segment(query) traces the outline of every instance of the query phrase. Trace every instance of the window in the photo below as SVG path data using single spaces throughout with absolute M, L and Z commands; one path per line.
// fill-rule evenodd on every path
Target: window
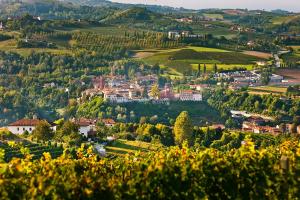
M 23 131 L 25 131 L 25 128 L 23 128 Z
M 19 131 L 19 128 L 17 128 L 17 131 Z
M 32 131 L 32 128 L 30 126 L 29 130 Z

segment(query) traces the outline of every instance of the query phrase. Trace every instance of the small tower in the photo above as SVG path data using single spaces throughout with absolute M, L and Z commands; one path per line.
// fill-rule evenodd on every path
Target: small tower
M 95 77 L 93 80 L 93 85 L 95 89 L 101 89 L 101 90 L 105 88 L 105 80 L 103 76 L 99 76 L 101 77 Z

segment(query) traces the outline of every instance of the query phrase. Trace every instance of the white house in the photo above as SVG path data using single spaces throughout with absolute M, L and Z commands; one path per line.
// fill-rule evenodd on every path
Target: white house
M 23 119 L 19 120 L 10 124 L 6 127 L 11 133 L 19 135 L 19 134 L 23 134 L 26 131 L 30 133 L 32 133 L 35 128 L 42 120 L 36 119 Z M 55 131 L 56 130 L 56 126 L 52 126 L 51 128 Z
M 96 120 L 81 118 L 79 119 L 74 121 L 74 123 L 78 125 L 79 127 L 79 133 L 84 136 L 87 137 L 88 137 L 90 132 L 94 130 L 95 126 L 97 121 Z
M 181 101 L 202 101 L 202 94 L 191 90 L 187 90 L 185 91 L 180 92 L 182 93 L 176 94 L 175 93 L 175 98 L 179 99 Z

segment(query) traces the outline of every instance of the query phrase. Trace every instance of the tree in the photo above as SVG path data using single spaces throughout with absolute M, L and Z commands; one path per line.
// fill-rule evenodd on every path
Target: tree
M 216 72 L 218 71 L 217 64 L 214 64 L 214 73 L 218 73 Z
M 78 145 L 81 143 L 82 139 L 82 137 L 80 133 L 79 132 L 79 126 L 76 124 L 70 121 L 66 121 L 62 126 L 56 133 L 55 138 L 57 141 L 69 143 L 67 144 L 72 145 Z
M 204 64 L 203 71 L 204 75 L 206 73 L 207 67 L 206 69 L 206 64 Z
M 37 138 L 39 140 L 51 140 L 54 136 L 53 130 L 51 128 L 50 124 L 46 121 L 42 120 L 44 121 L 40 121 L 37 125 L 33 131 L 33 137 Z
M 155 99 L 158 99 L 160 97 L 160 93 L 159 88 L 157 84 L 156 84 L 152 86 L 150 92 L 150 96 Z
M 197 77 L 200 77 L 201 73 L 201 65 L 199 63 L 198 66 Z
M 175 143 L 178 145 L 182 145 L 184 141 L 187 141 L 189 145 L 192 145 L 193 133 L 193 128 L 192 123 L 187 111 L 184 111 L 180 113 L 180 114 L 176 119 L 176 121 L 174 127 Z

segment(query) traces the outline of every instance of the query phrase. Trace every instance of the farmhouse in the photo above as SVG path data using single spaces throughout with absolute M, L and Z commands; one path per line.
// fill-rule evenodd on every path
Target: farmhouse
M 117 123 L 112 119 L 103 119 L 101 120 L 97 119 L 93 119 L 81 118 L 79 119 L 73 119 L 72 121 L 79 126 L 79 133 L 84 136 L 87 137 L 89 137 L 95 134 L 96 130 L 96 126 L 98 122 L 100 122 L 104 123 L 104 125 L 108 127 L 112 127 Z
M 105 126 L 109 127 L 113 127 L 116 123 L 113 119 L 102 119 L 102 121 L 105 125 Z
M 23 134 L 26 131 L 30 133 L 32 133 L 35 128 L 42 120 L 36 119 L 22 119 L 8 125 L 7 128 L 11 133 L 19 135 L 19 134 Z M 52 126 L 52 129 L 55 130 L 56 130 L 56 126 Z
M 97 120 L 81 118 L 80 119 L 76 119 L 72 120 L 73 122 L 74 123 L 78 125 L 79 127 L 79 133 L 84 136 L 87 137 L 89 136 L 89 132 L 90 134 L 95 128 L 95 127 Z

